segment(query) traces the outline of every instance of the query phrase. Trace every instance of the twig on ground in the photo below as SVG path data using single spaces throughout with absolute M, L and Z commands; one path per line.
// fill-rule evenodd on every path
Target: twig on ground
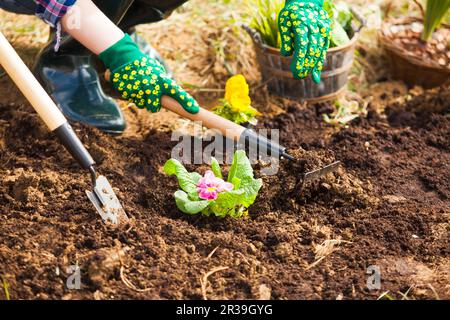
M 138 292 L 147 292 L 151 290 L 151 288 L 149 288 L 141 289 L 135 286 L 131 281 L 127 279 L 124 272 L 125 268 L 125 264 L 124 264 L 121 256 L 119 251 L 118 250 L 118 254 L 120 265 L 120 276 L 121 280 L 125 285 L 126 286 L 131 289 Z
M 270 77 L 269 79 L 263 82 L 257 86 L 251 89 L 251 93 L 253 93 L 257 92 L 262 88 L 265 86 L 275 78 L 276 77 Z
M 213 249 L 209 254 L 206 259 L 206 260 L 210 260 L 211 258 L 218 249 L 220 246 L 219 244 L 218 246 Z
M 143 289 L 138 288 L 125 277 L 124 271 L 124 267 L 123 264 L 120 268 L 120 277 L 122 281 L 125 285 L 126 286 L 131 289 L 138 292 L 147 292 L 151 290 L 151 288 L 147 288 Z
M 199 86 L 194 84 L 188 83 L 183 83 L 183 87 L 184 87 L 187 89 L 191 89 L 192 91 L 201 92 L 207 92 L 222 93 L 226 91 L 224 89 L 216 88 L 207 88 Z
M 236 252 L 236 254 L 242 257 L 244 261 L 247 265 L 251 265 L 249 261 L 248 260 L 248 259 L 244 254 L 240 252 Z
M 435 296 L 436 300 L 440 300 L 440 296 L 439 295 L 433 286 L 429 283 L 428 284 L 428 285 L 433 292 Z
M 394 300 L 390 294 L 389 295 L 390 291 L 388 291 L 390 290 L 386 291 L 380 295 L 377 299 L 378 300 L 379 300 L 385 297 L 390 300 Z
M 328 256 L 335 251 L 335 246 L 339 245 L 342 243 L 351 243 L 353 242 L 344 240 L 336 239 L 328 239 L 330 240 L 326 240 L 321 244 L 316 246 L 315 249 L 315 259 L 316 259 L 313 263 L 308 266 L 307 266 L 305 270 L 309 270 L 317 265 L 324 259 Z
M 208 282 L 208 277 L 217 272 L 222 271 L 228 269 L 228 267 L 220 266 L 222 267 L 217 267 L 208 272 L 204 275 L 200 281 L 201 283 L 201 287 L 203 298 L 204 300 L 208 300 L 207 297 L 206 289 Z
M 320 263 L 324 258 L 325 260 L 325 256 L 323 257 L 322 257 L 315 261 L 313 263 L 306 267 L 305 271 L 306 271 L 314 267 Z
M 410 292 L 415 286 L 416 285 L 411 285 L 405 293 L 403 293 L 400 291 L 397 292 L 403 297 L 402 300 L 409 300 L 408 295 Z

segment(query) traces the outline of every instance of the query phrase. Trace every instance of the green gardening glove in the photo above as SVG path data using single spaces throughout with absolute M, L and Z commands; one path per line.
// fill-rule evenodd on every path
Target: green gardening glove
M 173 80 L 166 75 L 166 71 L 162 65 L 156 60 L 142 53 L 138 47 L 133 41 L 127 33 L 122 39 L 99 55 L 99 57 L 105 65 L 111 72 L 110 81 L 112 85 L 121 95 L 125 99 L 134 103 L 139 108 L 145 108 L 152 112 L 158 112 L 161 108 L 161 99 L 163 95 L 170 96 L 179 102 L 187 112 L 194 114 L 199 112 L 199 107 L 196 101 Z
M 323 0 L 286 0 L 285 6 L 280 13 L 278 22 L 282 40 L 281 53 L 284 56 L 294 56 L 291 66 L 291 70 L 295 79 L 301 79 L 312 73 L 314 82 L 320 83 L 321 73 L 329 46 L 330 40 L 331 21 L 327 13 L 323 8 Z

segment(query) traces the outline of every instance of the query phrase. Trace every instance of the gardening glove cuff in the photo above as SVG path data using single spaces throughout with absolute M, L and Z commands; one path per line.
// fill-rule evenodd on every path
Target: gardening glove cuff
M 146 108 L 152 112 L 158 112 L 161 108 L 161 100 L 163 95 L 171 97 L 178 101 L 187 112 L 195 114 L 199 112 L 199 107 L 196 101 L 173 80 L 168 76 L 163 66 L 156 60 L 141 52 L 136 43 L 126 34 L 122 39 L 99 55 L 100 59 L 111 72 L 110 80 L 114 89 L 118 91 L 125 100 L 135 103 L 138 108 Z
M 104 64 L 111 72 L 130 63 L 130 61 L 139 60 L 145 56 L 140 50 L 136 43 L 135 43 L 127 33 L 123 38 L 113 45 L 101 53 L 100 52 L 99 58 Z
M 320 83 L 321 74 L 326 56 L 330 43 L 331 21 L 327 13 L 323 8 L 323 0 L 287 0 L 285 5 L 279 15 L 279 28 L 281 35 L 281 49 L 280 51 L 283 56 L 289 56 L 294 55 L 291 65 L 292 74 L 295 79 L 302 79 L 312 73 L 314 82 Z

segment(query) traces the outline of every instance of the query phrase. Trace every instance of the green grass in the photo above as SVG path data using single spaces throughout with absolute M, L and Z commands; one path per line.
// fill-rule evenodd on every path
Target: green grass
M 261 36 L 263 42 L 271 47 L 280 48 L 281 46 L 281 39 L 278 27 L 278 15 L 284 6 L 284 0 L 245 0 L 244 3 L 246 10 L 246 15 L 250 20 L 249 26 L 258 32 Z
M 434 32 L 440 25 L 445 18 L 449 16 L 450 0 L 427 0 L 424 19 L 424 29 L 422 35 L 422 40 L 427 41 L 427 42 L 431 39 Z
M 10 300 L 9 286 L 5 278 L 2 275 L 2 279 L 4 291 L 6 299 L 6 300 Z

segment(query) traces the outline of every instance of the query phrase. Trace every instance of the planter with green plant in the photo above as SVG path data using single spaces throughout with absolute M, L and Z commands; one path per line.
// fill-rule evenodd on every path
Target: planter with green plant
M 323 7 L 327 12 L 332 22 L 330 48 L 323 67 L 320 84 L 315 83 L 310 75 L 303 79 L 294 79 L 291 70 L 292 57 L 285 57 L 280 54 L 281 38 L 278 26 L 278 16 L 284 6 L 285 0 L 246 0 L 247 15 L 245 28 L 252 38 L 255 45 L 257 57 L 262 73 L 263 81 L 267 83 L 270 91 L 283 97 L 299 100 L 314 101 L 332 100 L 345 90 L 348 77 L 353 61 L 358 32 L 364 23 L 363 19 L 353 11 L 349 7 L 345 2 L 335 2 L 331 0 L 325 0 Z M 359 27 L 357 27 L 357 21 L 359 21 Z
M 420 2 L 415 1 L 422 13 L 422 19 L 411 17 L 404 19 L 395 20 L 385 23 L 379 33 L 380 42 L 385 50 L 390 64 L 390 70 L 392 78 L 403 81 L 410 86 L 418 85 L 428 88 L 439 86 L 450 80 L 450 26 L 442 22 L 449 18 L 450 0 L 426 0 L 423 7 Z

